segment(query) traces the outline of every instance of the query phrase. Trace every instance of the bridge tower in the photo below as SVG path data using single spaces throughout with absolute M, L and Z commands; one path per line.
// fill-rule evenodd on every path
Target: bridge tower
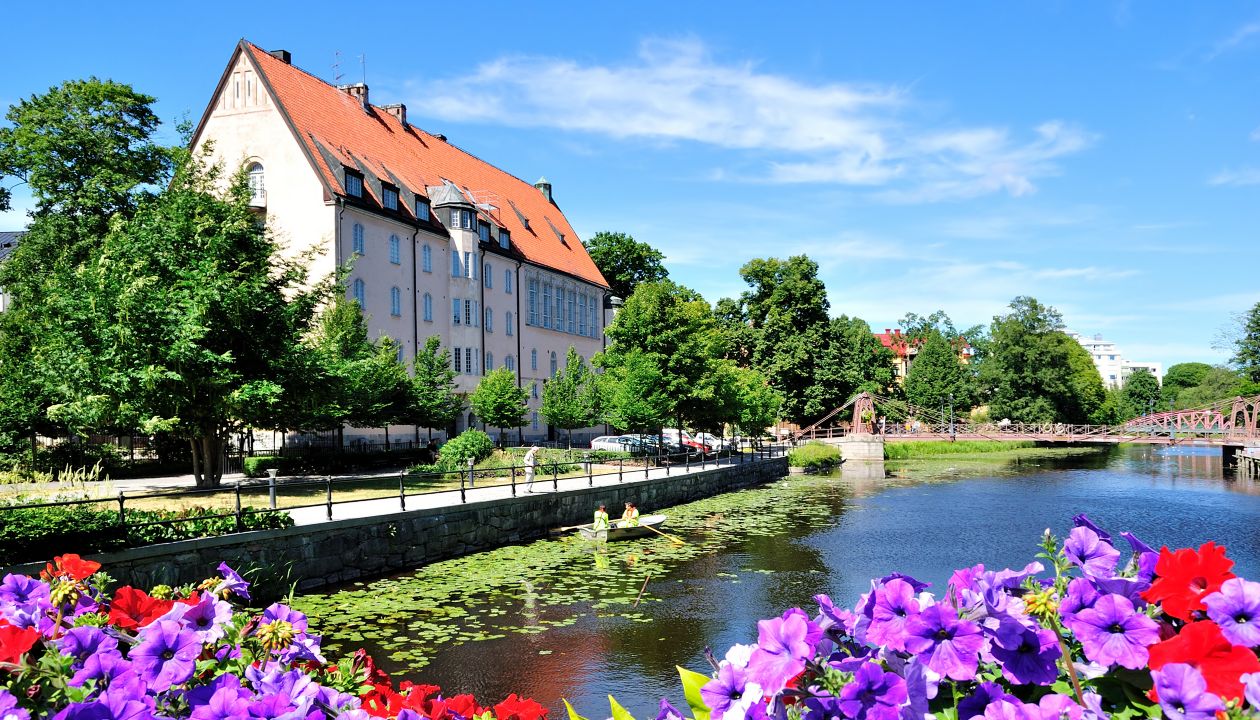
M 884 459 L 884 436 L 874 433 L 877 420 L 873 398 L 869 393 L 863 392 L 854 399 L 853 409 L 852 432 L 840 438 L 838 444 L 845 461 L 878 461 L 882 463 Z

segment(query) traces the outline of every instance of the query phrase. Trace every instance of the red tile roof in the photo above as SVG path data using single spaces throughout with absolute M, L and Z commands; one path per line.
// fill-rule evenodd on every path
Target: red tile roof
M 405 125 L 387 111 L 374 106 L 369 114 L 354 97 L 247 42 L 241 44 L 269 86 L 277 103 L 287 114 L 322 178 L 333 192 L 344 195 L 344 189 L 327 156 L 349 168 L 363 167 L 388 182 L 391 175 L 412 191 L 424 196 L 427 187 L 452 182 L 476 199 L 482 213 L 510 232 L 513 246 L 528 260 L 603 287 L 609 286 L 561 211 L 532 185 L 412 125 Z M 371 193 L 365 182 L 365 194 Z

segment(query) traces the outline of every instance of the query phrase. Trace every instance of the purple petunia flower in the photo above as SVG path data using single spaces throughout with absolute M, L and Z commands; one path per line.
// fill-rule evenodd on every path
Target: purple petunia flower
M 1148 647 L 1159 641 L 1159 630 L 1156 622 L 1142 613 L 1136 611 L 1132 602 L 1120 595 L 1108 594 L 1099 598 L 1091 608 L 1079 611 L 1070 627 L 1082 645 L 1087 658 L 1103 665 L 1117 664 L 1130 669 L 1144 668 L 1148 660 Z
M 1110 544 L 1112 540 L 1111 535 L 1105 530 L 1096 524 L 1084 514 L 1079 514 L 1073 517 L 1073 523 L 1075 527 L 1084 527 L 1090 530 L 1105 542 Z
M 4 688 L 0 688 L 0 719 L 5 720 L 31 720 L 30 712 L 17 706 L 17 697 Z
M 118 641 L 98 628 L 85 626 L 70 629 L 56 642 L 61 654 L 76 658 L 71 668 L 76 672 L 68 684 L 74 687 L 79 687 L 89 680 L 99 679 L 106 673 L 103 664 L 107 658 L 122 658 L 118 648 Z
M 684 720 L 684 715 L 670 703 L 667 698 L 662 697 L 659 704 L 658 714 L 655 720 Z
M 917 655 L 926 655 L 925 661 L 928 667 L 936 672 L 955 680 L 970 680 L 974 678 L 977 666 L 979 653 L 984 643 L 980 628 L 974 622 L 958 619 L 952 609 L 941 605 L 933 605 L 925 609 L 907 623 L 906 650 Z
M 218 586 L 218 592 L 228 591 L 241 597 L 246 600 L 251 600 L 249 592 L 250 583 L 223 561 L 217 568 L 225 580 Z
M 789 680 L 804 670 L 806 663 L 814 655 L 815 647 L 808 642 L 812 624 L 799 615 L 791 614 L 784 617 L 758 621 L 758 643 L 749 660 L 748 669 L 748 680 L 759 685 L 766 694 L 773 695 L 781 691 Z
M 857 670 L 852 680 L 842 688 L 838 700 L 838 707 L 847 717 L 871 720 L 895 720 L 900 716 L 900 706 L 908 701 L 908 693 L 905 681 L 895 673 L 887 672 L 877 663 L 866 663 Z
M 1065 624 L 1070 625 L 1075 620 L 1077 613 L 1087 608 L 1091 608 L 1100 596 L 1093 584 L 1087 578 L 1075 578 L 1069 582 L 1067 590 L 1059 605 L 1059 613 Z
M 983 716 L 987 707 L 998 700 L 1005 700 L 1016 701 L 1015 697 L 1010 695 L 999 685 L 989 682 L 984 682 L 979 684 L 973 694 L 959 701 L 957 705 L 958 716 L 959 720 L 969 720 L 973 718 Z
M 1001 666 L 1003 675 L 1013 683 L 1028 685 L 1050 685 L 1059 677 L 1056 662 L 1061 653 L 1056 636 L 1052 630 L 1028 628 L 1013 620 L 1007 619 L 1001 621 L 994 636 L 994 642 L 990 651 Z
M 1154 549 L 1128 531 L 1119 533 L 1126 540 L 1132 549 L 1137 561 L 1137 578 L 1142 581 L 1151 582 L 1155 576 L 1155 570 L 1159 555 Z
M 856 619 L 851 611 L 846 608 L 836 606 L 827 594 L 820 594 L 813 597 L 818 604 L 819 616 L 814 622 L 824 631 L 832 627 L 837 627 L 845 634 L 852 634 Z
M 0 605 L 11 604 L 16 606 L 34 604 L 46 604 L 47 607 L 51 607 L 49 584 L 25 575 L 9 573 L 0 582 Z
M 265 609 L 259 624 L 264 625 L 279 621 L 291 624 L 295 632 L 306 632 L 308 625 L 308 620 L 306 615 L 280 603 L 274 603 Z
M 1152 672 L 1156 694 L 1166 717 L 1171 719 L 1192 720 L 1213 720 L 1217 711 L 1224 710 L 1225 706 L 1220 697 L 1207 691 L 1206 680 L 1197 669 L 1190 665 L 1182 663 L 1170 663 L 1157 670 Z
M 1080 567 L 1087 576 L 1109 577 L 1113 574 L 1120 554 L 1110 543 L 1102 539 L 1096 532 L 1085 526 L 1080 526 L 1073 529 L 1064 545 L 1064 552 L 1069 561 Z
M 987 706 L 982 717 L 986 720 L 1041 720 L 1041 713 L 1038 706 L 1025 704 L 1012 697 L 1008 699 L 998 699 Z
M 702 686 L 701 695 L 705 704 L 710 710 L 711 720 L 721 720 L 728 716 L 732 720 L 740 720 L 751 706 L 762 699 L 763 693 L 759 684 L 747 681 L 745 670 L 724 662 L 719 668 L 716 678 Z
M 1233 644 L 1254 648 L 1260 645 L 1260 583 L 1248 581 L 1241 578 L 1232 578 L 1224 581 L 1219 590 L 1204 597 L 1203 601 L 1207 608 L 1207 616 L 1219 625 L 1223 635 Z
M 209 594 L 205 594 L 193 605 L 177 603 L 159 619 L 176 621 L 196 633 L 203 644 L 216 642 L 225 635 L 225 625 L 231 621 L 232 610 L 229 604 Z
M 1041 698 L 1038 704 L 1042 720 L 1082 720 L 1085 714 L 1085 709 L 1069 696 L 1061 694 L 1050 694 Z
M 155 692 L 162 692 L 177 684 L 185 682 L 193 675 L 196 660 L 203 648 L 195 632 L 185 629 L 177 622 L 166 620 L 158 620 L 140 630 L 141 643 L 131 650 L 129 657 L 138 675 Z
M 103 701 L 89 701 L 87 702 L 71 703 L 56 714 L 51 716 L 51 720 L 113 720 L 113 715 L 108 706 Z
M 191 709 L 190 718 L 194 720 L 244 720 L 249 717 L 249 709 L 253 694 L 247 689 L 243 688 L 239 677 L 231 674 L 225 674 L 218 677 L 208 685 L 196 688 L 185 694 Z
M 921 611 L 913 587 L 904 580 L 895 579 L 873 592 L 875 600 L 870 621 L 867 627 L 867 640 L 875 644 L 888 647 L 894 650 L 900 651 L 905 649 L 906 631 L 906 622 Z
M 282 693 L 266 695 L 250 703 L 249 710 L 249 715 L 260 720 L 303 720 L 313 709 L 313 698 L 292 698 Z
M 1249 706 L 1254 709 L 1260 708 L 1260 672 L 1255 672 L 1251 673 L 1245 673 L 1240 676 L 1240 680 L 1244 685 L 1244 697 Z

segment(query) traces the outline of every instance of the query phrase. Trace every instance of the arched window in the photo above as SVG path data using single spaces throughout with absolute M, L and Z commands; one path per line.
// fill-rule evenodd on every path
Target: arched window
M 248 185 L 251 195 L 251 202 L 256 205 L 265 203 L 264 169 L 262 164 L 255 162 L 248 167 Z
M 558 366 L 557 355 L 553 350 L 550 354 L 550 377 L 555 377 L 558 372 Z
M 360 309 L 364 309 L 366 305 L 365 298 L 365 282 L 361 279 L 355 279 L 352 284 L 352 297 L 358 302 Z
M 391 235 L 389 242 L 390 263 L 394 264 L 401 264 L 400 238 L 396 235 Z
M 514 335 L 513 317 L 513 313 L 511 311 L 507 311 L 505 317 L 505 331 L 508 336 Z
M 433 322 L 433 302 L 431 294 L 425 293 L 423 297 L 423 319 L 429 322 Z
M 364 227 L 360 224 L 356 222 L 353 227 L 352 246 L 352 251 L 357 254 L 361 255 L 365 255 Z
M 400 288 L 393 286 L 390 291 L 391 315 L 395 317 L 401 316 L 402 297 Z
M 531 370 L 537 371 L 538 367 L 538 353 L 537 349 L 531 349 Z
M 425 244 L 422 249 L 422 270 L 425 272 L 432 272 L 432 251 L 429 244 Z

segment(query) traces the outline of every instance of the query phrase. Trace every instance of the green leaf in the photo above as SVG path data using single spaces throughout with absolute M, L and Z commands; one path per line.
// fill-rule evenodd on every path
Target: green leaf
M 679 672 L 683 687 L 685 698 L 696 720 L 709 720 L 710 712 L 704 702 L 700 692 L 701 688 L 712 679 L 708 676 L 689 670 L 680 666 L 676 666 Z
M 633 716 L 623 707 L 618 703 L 612 695 L 609 695 L 608 697 L 612 714 L 612 720 L 634 720 Z
M 577 713 L 567 699 L 562 699 L 566 709 L 569 720 L 588 720 Z

